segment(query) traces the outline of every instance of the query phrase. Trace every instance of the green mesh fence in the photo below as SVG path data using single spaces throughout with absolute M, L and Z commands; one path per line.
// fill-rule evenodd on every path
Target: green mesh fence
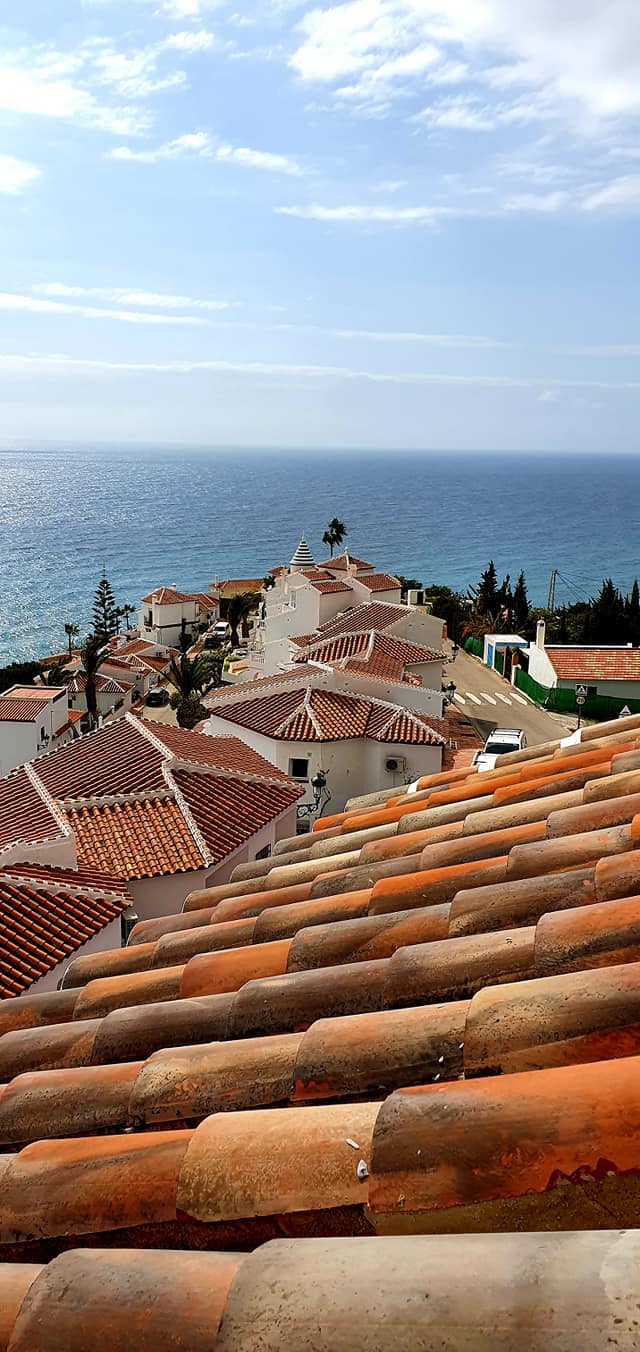
M 577 714 L 577 707 L 574 689 L 549 688 L 539 683 L 520 667 L 516 668 L 516 686 L 536 703 L 552 711 Z M 600 695 L 588 696 L 582 708 L 583 717 L 604 721 L 618 717 L 625 705 L 634 714 L 640 712 L 640 700 L 629 699 Z
M 483 643 L 471 636 L 470 636 L 465 640 L 464 649 L 467 652 L 477 656 L 482 656 L 484 649 Z

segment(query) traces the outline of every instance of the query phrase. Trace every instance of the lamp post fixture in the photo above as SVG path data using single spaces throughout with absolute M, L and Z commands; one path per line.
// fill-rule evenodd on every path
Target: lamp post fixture
M 311 786 L 313 793 L 313 802 L 303 803 L 297 806 L 297 817 L 301 819 L 307 816 L 315 815 L 322 811 L 332 797 L 327 785 L 327 777 L 324 771 L 318 770 L 311 780 Z
M 457 656 L 459 651 L 459 647 L 455 641 L 452 646 L 451 653 L 450 657 L 445 659 L 447 663 L 451 663 L 455 662 Z
M 450 681 L 447 685 L 442 685 L 443 705 L 445 709 L 452 704 L 457 688 L 454 682 Z

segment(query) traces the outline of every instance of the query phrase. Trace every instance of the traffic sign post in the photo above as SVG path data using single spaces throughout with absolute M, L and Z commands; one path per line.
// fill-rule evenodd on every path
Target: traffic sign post
M 578 713 L 578 728 L 581 728 L 581 720 L 582 708 L 586 702 L 587 696 L 587 687 L 581 683 L 575 686 L 575 696 Z

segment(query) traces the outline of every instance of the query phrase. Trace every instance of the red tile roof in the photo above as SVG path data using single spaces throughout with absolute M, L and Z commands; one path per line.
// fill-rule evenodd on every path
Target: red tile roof
M 174 605 L 189 602 L 195 599 L 194 595 L 180 592 L 173 588 L 167 587 L 161 587 L 142 598 L 142 604 L 148 604 L 155 603 L 161 605 Z
M 397 740 L 406 743 L 441 745 L 445 739 L 439 726 L 442 720 L 424 718 L 414 711 L 402 711 L 398 706 L 352 694 L 312 687 L 299 678 L 294 688 L 272 689 L 268 678 L 235 689 L 235 696 L 209 704 L 216 717 L 225 719 L 277 740 L 292 741 L 329 741 L 358 737 L 388 741 Z M 241 689 L 246 698 L 238 698 Z M 401 713 L 405 715 L 398 722 L 397 715 Z M 289 676 L 295 678 L 297 667 Z M 378 730 L 385 728 L 384 735 Z
M 142 719 L 143 726 L 153 733 L 173 755 L 184 760 L 232 774 L 238 772 L 264 780 L 268 778 L 287 784 L 291 783 L 285 774 L 236 737 L 214 737 L 160 723 Z
M 420 679 L 405 670 L 409 666 L 442 661 L 445 655 L 432 649 L 405 641 L 384 633 L 362 632 L 343 634 L 331 639 L 310 641 L 295 659 L 295 665 L 305 662 L 318 662 L 372 678 L 411 684 L 420 685 Z
M 44 695 L 38 693 L 35 687 L 27 693 L 20 690 L 14 690 L 0 696 L 0 721 L 23 722 L 34 722 L 50 706 L 53 694 L 58 692 L 52 690 Z
M 24 768 L 19 768 L 8 777 L 0 779 L 0 851 L 18 842 L 39 842 L 61 839 L 65 833 L 51 806 L 35 787 Z
M 545 651 L 559 679 L 569 679 L 579 681 L 640 681 L 640 649 L 613 647 L 563 646 L 545 645 Z
M 18 995 L 64 960 L 132 905 L 133 899 L 121 882 L 91 874 L 18 865 L 0 870 L 0 999 Z
M 260 829 L 289 808 L 304 791 L 299 785 L 293 785 L 283 776 L 283 784 L 271 784 L 252 782 L 176 769 L 173 777 L 188 802 L 192 815 L 210 850 L 215 863 L 234 851 Z
M 382 592 L 396 590 L 400 589 L 401 585 L 399 579 L 394 576 L 387 573 L 372 573 L 358 579 L 366 588 L 372 592 Z
M 353 589 L 349 585 L 337 579 L 328 580 L 318 579 L 310 579 L 313 588 L 322 594 L 331 594 L 343 592 L 353 594 Z
M 131 879 L 199 869 L 224 857 L 233 848 L 234 833 L 224 811 L 209 816 L 207 836 L 199 836 L 189 796 L 192 790 L 202 797 L 204 780 L 211 781 L 210 796 L 232 804 L 236 793 L 245 808 L 243 841 L 295 802 L 301 791 L 282 772 L 234 737 L 215 738 L 128 716 L 39 759 L 34 766 L 0 781 L 0 850 L 22 840 L 58 839 L 73 831 L 80 865 L 118 877 Z M 203 775 L 187 775 L 182 792 L 171 770 L 183 771 L 190 766 L 201 766 Z M 252 790 L 243 799 L 246 785 Z
M 181 810 L 176 801 L 169 797 L 151 797 L 142 800 L 68 810 L 68 820 L 75 834 L 78 856 L 82 863 L 126 879 L 149 877 L 201 869 L 210 861 L 198 846 Z
M 349 553 L 347 561 L 346 553 L 329 559 L 320 564 L 319 567 L 329 569 L 346 570 L 348 563 L 354 566 L 359 570 L 368 570 L 373 568 L 373 565 L 357 558 Z
M 373 601 L 353 608 L 320 626 L 314 635 L 307 636 L 309 641 L 313 639 L 325 639 L 344 634 L 364 632 L 368 633 L 372 630 L 384 631 L 408 615 L 407 607 L 398 604 Z
M 132 682 L 118 682 L 113 678 L 98 675 L 95 679 L 96 694 L 125 694 L 131 687 Z M 86 675 L 84 671 L 78 671 L 69 683 L 68 688 L 70 694 L 83 693 L 86 689 Z

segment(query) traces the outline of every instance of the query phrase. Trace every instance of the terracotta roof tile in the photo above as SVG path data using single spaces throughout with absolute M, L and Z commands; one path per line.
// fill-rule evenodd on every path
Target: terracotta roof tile
M 51 695 L 41 696 L 34 690 L 29 697 L 17 695 L 13 692 L 8 694 L 0 695 L 0 721 L 33 722 L 51 705 Z
M 432 649 L 405 641 L 384 633 L 360 631 L 322 640 L 315 639 L 309 642 L 295 659 L 296 664 L 303 662 L 319 662 L 373 678 L 421 685 L 420 678 L 406 671 L 407 666 L 439 661 L 443 661 L 444 654 Z
M 349 553 L 348 560 L 345 552 L 341 555 L 335 556 L 325 561 L 319 567 L 338 570 L 346 570 L 347 566 L 347 562 L 354 566 L 359 570 L 368 570 L 373 568 L 373 565 L 357 558 Z
M 215 863 L 235 850 L 250 837 L 292 805 L 304 793 L 301 787 L 285 780 L 281 785 L 252 782 L 207 775 L 176 769 L 174 777 L 189 806 L 194 819 L 208 846 Z
M 160 605 L 173 605 L 191 601 L 194 599 L 194 595 L 181 592 L 169 587 L 161 587 L 142 598 L 143 604 L 150 604 L 154 602 Z
M 286 775 L 239 739 L 234 737 L 210 736 L 147 720 L 141 720 L 162 743 L 173 756 L 228 773 L 240 773 L 290 784 Z
M 15 997 L 42 977 L 99 932 L 133 903 L 133 899 L 121 882 L 82 870 L 82 874 L 41 867 L 20 866 L 0 871 L 0 998 Z
M 142 735 L 135 722 L 125 718 L 121 718 L 77 741 L 38 759 L 37 774 L 49 792 L 57 799 L 89 797 L 99 794 L 127 793 L 141 790 L 166 788 L 162 773 L 163 756 Z
M 320 626 L 316 633 L 307 637 L 322 640 L 345 634 L 369 633 L 373 630 L 383 631 L 407 616 L 407 607 L 398 604 L 373 601 L 353 608 Z
M 614 647 L 560 646 L 546 645 L 545 651 L 559 679 L 572 679 L 578 681 L 640 681 L 640 649 Z
M 369 590 L 373 592 L 383 592 L 387 591 L 398 590 L 401 585 L 398 578 L 387 573 L 370 573 L 358 579 Z
M 0 850 L 18 841 L 38 842 L 61 838 L 64 833 L 59 822 L 44 797 L 32 783 L 25 770 L 21 768 L 6 778 L 0 779 Z
M 82 865 L 100 869 L 117 877 L 130 879 L 170 874 L 203 868 L 209 862 L 202 854 L 177 803 L 171 798 L 165 797 L 68 810 L 68 819 L 75 835 L 79 861 Z
M 209 705 L 215 715 L 279 740 L 294 741 L 329 741 L 346 738 L 369 737 L 386 742 L 396 740 L 405 743 L 440 745 L 446 740 L 440 727 L 442 720 L 428 718 L 414 711 L 403 712 L 399 706 L 349 693 L 314 688 L 304 682 L 305 667 L 295 669 L 288 675 L 298 679 L 293 689 L 271 690 L 269 678 L 248 684 L 245 700 L 240 701 L 230 698 L 223 702 L 216 700 Z M 309 668 L 310 678 L 318 673 Z M 390 728 L 381 735 L 378 729 Z

